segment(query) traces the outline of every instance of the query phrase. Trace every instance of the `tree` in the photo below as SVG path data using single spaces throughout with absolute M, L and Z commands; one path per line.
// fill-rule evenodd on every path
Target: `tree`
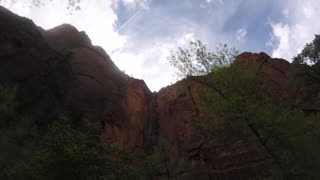
M 311 43 L 307 43 L 303 49 L 298 55 L 293 58 L 293 63 L 296 64 L 306 64 L 310 66 L 310 67 L 308 70 L 310 71 L 306 72 L 299 73 L 302 74 L 308 82 L 320 84 L 320 35 L 315 35 L 315 37 Z
M 303 49 L 298 55 L 293 58 L 293 63 L 298 64 L 308 64 L 313 65 L 320 61 L 320 35 L 315 35 L 315 37 L 311 43 L 307 43 Z
M 269 172 L 264 176 L 273 178 L 283 176 L 279 179 L 318 179 L 320 175 L 316 167 L 320 166 L 320 159 L 318 155 L 320 152 L 320 143 L 318 142 L 319 134 L 310 134 L 317 131 L 320 125 L 316 124 L 308 125 L 305 121 L 303 113 L 297 109 L 293 109 L 284 103 L 280 104 L 275 102 L 273 98 L 261 86 L 264 80 L 265 76 L 255 69 L 255 66 L 245 69 L 235 65 L 230 66 L 217 69 L 213 74 L 214 78 L 214 82 L 207 82 L 208 84 L 213 83 L 217 85 L 215 87 L 221 92 L 218 92 L 208 86 L 203 92 L 201 109 L 206 115 L 207 120 L 204 128 L 207 132 L 208 139 L 213 140 L 212 144 L 223 142 L 223 138 L 229 134 L 234 134 L 254 140 L 273 160 L 277 168 L 273 169 L 273 172 Z
M 186 159 L 177 156 L 177 157 L 170 156 L 170 147 L 168 143 L 164 138 L 160 137 L 159 140 L 158 144 L 154 147 L 152 153 L 146 156 L 143 161 L 141 165 L 140 171 L 141 175 L 140 179 L 152 179 L 155 177 L 165 177 L 169 179 L 177 179 L 179 175 L 180 174 L 185 171 L 185 170 L 187 166 Z
M 177 53 L 168 58 L 171 63 L 174 67 L 178 68 L 180 76 L 201 75 L 208 75 L 201 77 L 190 77 L 187 79 L 197 81 L 206 87 L 201 95 L 203 104 L 199 107 L 205 115 L 207 120 L 205 124 L 201 125 L 207 137 L 208 144 L 220 143 L 224 141 L 224 137 L 231 134 L 253 139 L 259 147 L 273 159 L 276 168 L 265 174 L 263 178 L 297 179 L 305 178 L 308 179 L 318 179 L 320 175 L 315 167 L 320 166 L 320 157 L 316 154 L 320 153 L 320 144 L 317 139 L 319 135 L 310 135 L 311 132 L 315 132 L 319 128 L 316 124 L 312 127 L 308 126 L 305 121 L 303 113 L 297 109 L 293 109 L 284 103 L 276 103 L 274 98 L 262 86 L 267 77 L 260 71 L 257 64 L 244 68 L 236 64 L 229 64 L 233 61 L 225 61 L 224 56 L 213 56 L 213 54 L 207 52 L 205 46 L 199 42 L 196 44 L 191 43 L 191 48 L 187 49 L 179 48 Z
M 177 68 L 177 77 L 182 78 L 188 76 L 193 76 L 204 75 L 208 74 L 212 71 L 218 67 L 221 67 L 230 65 L 238 54 L 238 51 L 233 48 L 229 48 L 226 44 L 217 46 L 216 51 L 212 53 L 207 51 L 207 46 L 199 40 L 197 41 L 190 41 L 189 47 L 185 48 L 179 47 L 177 52 L 171 52 L 171 55 L 167 58 L 169 62 L 173 67 Z
M 0 128 L 2 128 L 5 126 L 8 119 L 13 117 L 16 113 L 16 103 L 17 86 L 10 85 L 6 85 L 0 84 L 0 118 L 1 120 L 0 124 Z
M 101 131 L 95 123 L 91 121 L 86 121 L 83 126 L 79 127 L 72 125 L 71 121 L 65 118 L 56 121 L 42 139 L 34 154 L 27 160 L 18 162 L 7 170 L 5 178 L 8 179 L 42 179 L 40 180 L 51 179 L 115 179 L 132 179 L 126 176 L 132 174 L 133 171 L 128 162 L 131 159 L 125 157 L 129 154 L 123 150 L 107 143 L 102 143 L 100 137 Z M 119 157 L 118 159 L 113 157 L 115 156 Z

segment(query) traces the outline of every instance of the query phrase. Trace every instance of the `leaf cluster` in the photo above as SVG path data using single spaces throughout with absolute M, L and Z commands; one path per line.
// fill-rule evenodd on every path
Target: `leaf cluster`
M 216 68 L 230 65 L 238 54 L 238 51 L 233 48 L 229 48 L 226 44 L 221 44 L 217 47 L 215 52 L 208 52 L 207 46 L 199 40 L 197 41 L 190 41 L 188 48 L 179 47 L 176 52 L 171 52 L 171 56 L 167 57 L 168 62 L 174 67 L 177 68 L 177 74 L 178 78 L 182 78 L 188 76 L 195 76 L 204 75 L 208 74 Z

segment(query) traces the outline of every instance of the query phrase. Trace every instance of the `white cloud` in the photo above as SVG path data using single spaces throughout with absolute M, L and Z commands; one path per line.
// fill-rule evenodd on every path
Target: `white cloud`
M 307 18 L 311 18 L 314 14 L 314 9 L 312 5 L 312 4 L 309 3 L 307 4 L 303 7 L 303 12 L 305 17 Z
M 167 59 L 171 51 L 175 51 L 178 46 L 184 46 L 188 44 L 190 40 L 194 40 L 194 33 L 184 33 L 174 38 L 170 41 L 156 42 L 151 46 L 135 51 L 129 48 L 127 49 L 125 48 L 121 51 L 117 52 L 112 55 L 115 60 L 116 58 L 115 63 L 124 70 L 127 74 L 132 75 L 136 78 L 143 79 L 152 91 L 156 91 L 165 86 L 171 83 L 175 83 L 176 78 L 174 74 L 175 70 L 172 66 L 168 64 Z
M 282 12 L 282 13 L 287 19 L 289 16 L 289 9 L 287 8 L 285 8 Z
M 114 25 L 117 20 L 117 15 L 112 8 L 112 1 L 90 0 L 82 0 L 80 5 L 82 9 L 71 14 L 69 12 L 66 8 L 69 0 L 60 0 L 48 1 L 41 6 L 37 7 L 26 5 L 32 1 L 28 0 L 24 0 L 17 2 L 11 6 L 6 6 L 11 10 L 16 13 L 20 15 L 25 16 L 31 19 L 38 25 L 45 29 L 49 29 L 64 23 L 68 23 L 71 24 L 81 31 L 85 31 L 91 39 L 93 44 L 102 46 L 109 53 L 113 51 L 122 47 L 126 41 L 126 37 L 117 33 L 114 29 Z
M 239 29 L 238 29 L 235 34 L 236 38 L 238 41 L 242 41 L 245 37 L 247 33 L 246 28 L 244 27 Z
M 207 3 L 211 3 L 212 2 L 222 4 L 224 3 L 223 0 L 206 0 Z
M 154 91 L 158 90 L 162 87 L 174 82 L 176 79 L 173 74 L 174 70 L 167 62 L 166 57 L 170 55 L 170 51 L 194 39 L 193 34 L 191 33 L 177 33 L 181 35 L 171 39 L 170 42 L 162 41 L 158 39 L 155 44 L 143 48 L 139 47 L 136 49 L 127 47 L 128 44 L 135 46 L 137 42 L 128 42 L 128 36 L 119 34 L 119 32 L 115 30 L 114 25 L 118 19 L 116 9 L 116 7 L 120 0 L 108 0 L 103 1 L 99 0 L 81 0 L 81 10 L 70 14 L 66 8 L 67 6 L 68 0 L 59 0 L 49 1 L 39 7 L 29 6 L 32 0 L 22 0 L 10 6 L 10 4 L 1 4 L 22 16 L 25 16 L 31 19 L 38 25 L 45 29 L 49 29 L 64 23 L 68 23 L 73 25 L 79 30 L 85 31 L 95 45 L 102 46 L 112 58 L 116 65 L 130 75 L 145 80 L 149 88 Z M 128 8 L 139 6 L 143 8 L 144 3 L 150 3 L 150 0 L 121 0 L 126 5 L 131 7 Z
M 320 13 L 315 13 L 315 9 L 320 9 L 320 0 L 287 0 L 285 6 L 290 8 L 290 16 L 286 22 L 282 22 L 270 23 L 272 30 L 271 40 L 273 37 L 276 41 L 276 44 L 273 50 L 272 55 L 274 57 L 284 58 L 290 60 L 301 51 L 307 42 L 311 42 L 314 37 L 314 34 L 320 34 L 320 24 L 316 22 L 320 19 Z
M 273 54 L 271 54 L 275 57 L 291 57 L 290 47 L 289 43 L 290 35 L 290 29 L 288 25 L 286 24 L 279 23 L 277 24 L 272 24 L 271 22 L 272 32 L 273 34 L 276 39 L 278 39 L 279 43 L 277 49 L 273 51 Z
M 147 8 L 147 5 L 153 0 L 122 0 L 122 1 L 126 6 L 131 8 L 142 7 Z
M 237 11 L 242 1 L 234 1 L 212 0 L 207 2 L 203 0 L 207 5 L 205 9 L 197 7 L 199 12 L 194 12 L 197 13 L 209 12 L 199 21 L 194 19 L 194 14 L 189 14 L 195 10 L 191 3 L 183 0 L 179 6 L 172 3 L 166 7 L 160 6 L 156 6 L 152 7 L 152 0 L 81 0 L 81 10 L 70 14 L 66 8 L 68 0 L 61 0 L 45 1 L 44 5 L 39 8 L 35 7 L 24 6 L 25 2 L 32 2 L 32 0 L 20 0 L 9 8 L 13 11 L 31 19 L 38 25 L 46 29 L 65 23 L 70 23 L 78 29 L 86 32 L 94 44 L 102 46 L 112 58 L 116 65 L 130 75 L 145 80 L 150 89 L 154 91 L 176 80 L 174 76 L 174 70 L 167 62 L 166 57 L 179 46 L 184 46 L 191 40 L 199 39 L 208 41 L 208 49 L 214 49 L 215 43 L 222 42 L 230 43 L 236 41 L 233 34 L 224 33 L 224 25 Z M 129 20 L 132 18 L 126 16 L 127 10 L 123 15 L 119 8 L 120 3 L 124 4 L 128 11 L 133 13 L 134 17 L 134 21 Z M 125 27 L 121 31 L 115 29 L 116 24 Z M 243 31 L 239 35 L 244 38 L 247 32 Z M 129 23 L 123 22 L 127 18 Z M 211 25 L 202 24 L 207 22 Z M 214 22 L 214 27 L 211 23 Z M 147 7 L 151 5 L 150 9 Z

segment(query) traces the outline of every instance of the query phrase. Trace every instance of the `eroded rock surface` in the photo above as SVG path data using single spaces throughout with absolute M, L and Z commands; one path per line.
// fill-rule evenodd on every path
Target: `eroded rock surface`
M 41 115 L 47 117 L 52 111 L 51 101 L 50 97 L 57 96 L 60 101 L 55 103 L 61 104 L 67 112 L 71 114 L 74 120 L 81 119 L 84 115 L 100 121 L 103 126 L 102 136 L 104 141 L 108 141 L 127 148 L 131 151 L 142 156 L 146 153 L 152 151 L 152 147 L 164 139 L 169 146 L 170 157 L 178 159 L 182 158 L 187 160 L 188 168 L 181 173 L 182 178 L 200 177 L 191 169 L 197 169 L 196 173 L 201 172 L 203 179 L 216 178 L 226 174 L 233 176 L 249 174 L 263 168 L 272 162 L 272 158 L 250 139 L 234 136 L 228 137 L 224 143 L 216 145 L 214 152 L 208 152 L 205 147 L 205 136 L 196 125 L 203 122 L 206 116 L 200 107 L 202 99 L 201 95 L 205 85 L 195 80 L 185 80 L 162 89 L 156 93 L 152 93 L 143 81 L 128 76 L 118 69 L 107 54 L 101 47 L 93 46 L 88 36 L 70 25 L 65 24 L 49 30 L 38 28 L 32 21 L 18 16 L 1 7 L 0 8 L 0 83 L 19 83 L 21 87 L 21 97 L 25 97 L 25 106 L 45 113 Z M 313 85 L 309 86 L 302 78 L 292 86 L 286 86 L 292 79 L 290 72 L 291 64 L 282 59 L 274 59 L 263 53 L 242 53 L 237 59 L 234 65 L 243 67 L 255 63 L 259 70 L 269 76 L 264 83 L 264 89 L 279 101 L 284 101 L 307 112 L 318 111 L 320 96 L 319 86 Z M 295 68 L 308 69 L 302 65 Z

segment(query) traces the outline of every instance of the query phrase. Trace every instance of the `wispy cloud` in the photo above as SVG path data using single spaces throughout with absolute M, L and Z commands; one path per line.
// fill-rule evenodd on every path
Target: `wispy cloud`
M 289 16 L 289 10 L 290 9 L 286 8 L 284 9 L 283 9 L 282 13 L 287 19 Z
M 247 33 L 246 28 L 244 27 L 239 29 L 238 29 L 235 34 L 237 40 L 240 41 L 244 39 Z
M 145 1 L 147 0 L 137 0 L 139 1 L 133 0 L 123 0 L 125 1 L 129 1 L 126 3 L 131 3 L 136 5 L 134 6 L 141 6 L 133 15 L 128 18 L 129 19 L 122 24 L 124 25 L 121 25 L 117 31 L 118 32 L 119 32 L 125 27 L 135 18 L 144 10 L 148 8 L 150 4 L 153 0 Z

